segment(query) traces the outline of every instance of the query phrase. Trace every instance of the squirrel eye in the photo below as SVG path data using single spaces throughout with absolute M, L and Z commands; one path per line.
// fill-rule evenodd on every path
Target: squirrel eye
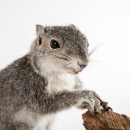
M 39 45 L 43 44 L 42 43 L 42 40 L 40 36 L 39 38 Z
M 56 49 L 61 47 L 60 46 L 59 43 L 55 40 L 51 40 L 50 45 L 52 49 Z

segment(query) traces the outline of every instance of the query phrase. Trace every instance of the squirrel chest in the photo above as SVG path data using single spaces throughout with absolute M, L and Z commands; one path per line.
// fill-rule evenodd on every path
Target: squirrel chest
M 76 83 L 76 77 L 77 76 L 66 73 L 62 74 L 56 73 L 54 74 L 50 74 L 52 75 L 47 76 L 47 81 L 48 83 L 46 87 L 48 91 L 48 92 L 53 94 L 54 93 L 61 92 L 65 90 L 70 91 L 74 91 Z
M 66 73 L 64 74 L 53 74 L 48 76 L 47 78 L 48 82 L 47 80 L 48 83 L 46 87 L 46 88 L 48 91 L 48 93 L 52 94 L 54 93 L 61 92 L 65 90 L 70 91 L 74 91 L 75 89 L 76 81 L 76 77 L 75 75 L 71 75 Z M 53 120 L 55 116 L 54 114 L 50 114 L 48 115 L 43 115 L 38 121 L 35 126 L 36 130 L 37 130 L 38 127 L 38 130 L 45 130 L 51 122 L 53 122 Z M 45 126 L 46 128 L 44 128 Z

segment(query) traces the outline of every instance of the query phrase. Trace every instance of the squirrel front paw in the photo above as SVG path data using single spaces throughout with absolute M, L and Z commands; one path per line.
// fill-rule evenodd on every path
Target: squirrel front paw
M 94 115 L 95 112 L 101 113 L 111 108 L 107 106 L 107 103 L 102 100 L 101 99 L 94 91 L 87 90 L 83 90 L 82 92 L 81 90 L 81 95 L 82 97 L 79 101 L 77 105 L 77 107 L 82 109 L 86 108 L 90 111 L 92 111 L 90 112 Z

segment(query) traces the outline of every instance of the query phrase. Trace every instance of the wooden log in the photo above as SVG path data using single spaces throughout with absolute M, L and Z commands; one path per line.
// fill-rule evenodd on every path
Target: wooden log
M 91 112 L 88 111 L 82 115 L 83 120 L 84 122 L 83 124 L 86 129 L 87 130 L 130 130 L 130 118 L 125 115 L 121 115 L 117 113 L 116 113 L 109 109 L 108 111 L 103 113 L 104 114 L 95 113 L 94 117 L 91 113 Z

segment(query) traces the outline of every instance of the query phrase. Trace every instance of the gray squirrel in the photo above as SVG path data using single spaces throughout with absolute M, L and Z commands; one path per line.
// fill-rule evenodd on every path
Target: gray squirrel
M 67 109 L 72 108 L 70 107 L 75 106 L 82 109 L 86 108 L 92 112 L 92 113 L 97 112 L 101 113 L 107 105 L 94 91 L 88 90 L 82 90 L 82 83 L 78 77 L 78 73 L 82 71 L 87 65 L 89 61 L 88 46 L 88 42 L 86 38 L 74 25 L 62 26 L 48 26 L 36 25 L 36 29 L 37 35 L 36 39 L 32 43 L 30 51 L 24 56 L 15 61 L 4 69 L 0 71 L 0 130 L 50 130 L 51 123 L 55 116 L 57 112 Z

